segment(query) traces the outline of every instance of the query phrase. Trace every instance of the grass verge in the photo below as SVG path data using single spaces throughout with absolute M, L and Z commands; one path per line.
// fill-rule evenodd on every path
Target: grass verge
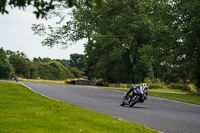
M 89 133 L 90 132 L 94 133 L 99 132 L 107 132 L 105 133 L 114 132 L 135 132 L 140 133 L 147 132 L 149 133 L 156 132 L 141 126 L 127 122 L 118 120 L 117 118 L 114 118 L 107 115 L 95 112 L 79 107 L 52 100 L 39 95 L 32 92 L 23 86 L 19 84 L 5 83 L 0 83 L 0 128 L 1 132 L 17 133 L 20 132 L 33 132 L 42 133 L 46 132 L 50 133 L 59 132 L 85 132 Z
M 190 92 L 176 89 L 171 89 L 165 88 L 163 89 L 149 89 L 149 95 L 152 96 L 163 98 L 179 101 L 193 104 L 200 105 L 200 96 L 194 95 L 196 94 L 191 94 Z
M 53 84 L 60 85 L 64 85 L 64 81 L 48 80 L 36 79 L 27 79 L 19 78 L 19 80 L 20 82 L 29 83 L 44 84 Z

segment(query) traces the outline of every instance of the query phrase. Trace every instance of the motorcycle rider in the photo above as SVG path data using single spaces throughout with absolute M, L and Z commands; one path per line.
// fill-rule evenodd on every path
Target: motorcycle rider
M 130 93 L 134 91 L 134 89 L 139 88 L 142 92 L 144 95 L 144 100 L 148 99 L 147 98 L 148 92 L 148 87 L 146 83 L 141 84 L 143 85 L 133 85 L 135 84 L 131 85 L 131 86 L 130 90 L 126 93 L 125 94 L 124 98 L 125 96 L 127 99 L 127 97 Z
M 15 74 L 14 77 L 14 81 L 15 79 L 17 83 L 18 82 L 18 78 Z
M 133 84 L 132 86 L 131 84 L 131 87 L 127 93 L 126 92 L 124 96 L 125 98 L 126 100 L 128 96 L 131 92 L 135 91 L 133 90 L 137 88 L 137 86 Z M 129 98 L 126 102 L 128 102 L 126 103 L 130 102 L 130 100 Z
M 125 98 L 126 97 L 136 88 L 137 88 L 137 86 L 133 84 L 132 86 L 131 84 L 131 87 L 129 91 L 125 94 Z
M 148 91 L 148 85 L 145 83 L 144 83 L 140 86 L 140 90 L 144 92 L 144 99 L 146 100 L 147 99 Z

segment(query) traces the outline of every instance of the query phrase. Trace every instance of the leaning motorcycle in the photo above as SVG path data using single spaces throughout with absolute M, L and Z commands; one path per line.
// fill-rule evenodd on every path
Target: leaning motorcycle
M 132 92 L 127 96 L 126 97 L 126 93 L 125 93 L 123 98 L 121 102 L 121 106 L 129 105 L 127 106 L 132 107 L 137 103 L 140 102 L 142 102 L 140 103 L 144 102 L 145 98 L 145 95 L 143 91 L 141 90 L 139 89 L 141 88 L 134 88 L 133 92 Z
M 18 81 L 18 77 L 14 75 L 14 79 L 17 83 Z

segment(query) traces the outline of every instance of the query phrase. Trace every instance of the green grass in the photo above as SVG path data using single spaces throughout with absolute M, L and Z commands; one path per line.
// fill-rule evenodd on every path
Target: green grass
M 23 79 L 21 80 L 20 78 L 19 83 L 29 83 L 38 84 L 42 84 L 57 85 L 70 85 L 68 84 L 64 84 L 65 81 L 60 81 L 48 80 L 41 80 L 27 79 L 28 80 Z M 14 80 L 0 80 L 0 82 L 17 82 Z M 62 84 L 61 82 L 62 82 L 63 82 Z
M 200 96 L 197 96 L 188 92 L 188 91 L 179 90 L 177 89 L 170 89 L 166 88 L 164 89 L 149 89 L 149 95 L 152 96 L 164 98 L 174 100 L 188 103 L 200 105 Z
M 130 89 L 128 88 L 121 88 L 109 87 L 100 87 L 100 86 L 97 88 L 108 89 L 117 90 L 124 91 L 128 91 Z
M 52 100 L 34 93 L 23 86 L 19 84 L 5 83 L 0 83 L 0 132 L 7 133 L 24 133 L 22 132 L 29 133 L 40 133 L 49 132 L 47 133 L 68 132 L 83 132 L 87 133 L 106 132 L 106 133 L 113 132 L 135 132 L 140 133 L 147 132 L 151 133 L 152 132 L 157 132 L 146 128 L 142 126 L 119 120 L 110 116 L 92 111 L 79 107 Z

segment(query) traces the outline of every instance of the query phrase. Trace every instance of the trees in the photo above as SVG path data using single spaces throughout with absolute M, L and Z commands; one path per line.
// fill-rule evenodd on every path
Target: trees
M 83 38 L 87 38 L 88 42 L 85 46 L 86 50 L 87 72 L 90 78 L 103 78 L 110 82 L 136 82 L 134 78 L 134 74 L 137 74 L 137 67 L 141 65 L 137 65 L 139 56 L 138 55 L 137 48 L 141 46 L 148 41 L 150 31 L 148 22 L 145 22 L 146 17 L 140 14 L 140 9 L 138 6 L 140 1 L 116 1 L 112 0 L 110 1 L 105 1 L 99 6 L 89 6 L 85 4 L 77 5 L 76 7 L 72 12 L 73 20 L 69 21 L 61 27 L 49 27 L 50 34 L 43 42 L 44 45 L 52 46 L 56 43 L 60 43 L 66 45 L 65 41 L 76 41 Z M 46 32 L 46 30 L 43 25 L 34 25 L 33 29 L 37 33 L 37 31 Z
M 21 52 L 17 51 L 16 53 L 9 50 L 8 49 L 7 54 L 8 58 L 10 63 L 14 66 L 15 70 L 15 72 L 16 74 L 21 76 L 25 78 L 34 78 L 32 77 L 30 76 L 34 74 L 32 73 L 38 69 L 35 69 L 31 62 L 26 56 L 23 52 Z
M 200 39 L 198 35 L 200 28 L 198 25 L 200 16 L 199 11 L 200 13 L 200 2 L 196 0 L 190 1 L 186 1 L 182 0 L 180 1 L 176 0 L 172 1 L 166 1 L 154 1 L 153 6 L 152 6 L 154 10 L 152 10 L 151 18 L 154 30 L 154 34 L 151 45 L 152 45 L 155 52 L 151 55 L 154 59 L 153 67 L 156 66 L 156 70 L 154 70 L 155 76 L 164 80 L 164 81 L 169 80 L 168 82 L 175 82 L 179 79 L 184 80 L 182 81 L 190 80 L 190 82 L 195 82 L 197 87 L 200 88 L 199 83 L 200 83 L 199 72 L 199 55 L 200 51 L 199 46 Z M 165 77 L 161 78 L 161 73 Z
M 36 16 L 38 19 L 41 15 L 42 18 L 46 17 L 47 13 L 51 10 L 54 9 L 58 2 L 60 2 L 64 1 L 68 8 L 75 6 L 78 4 L 83 3 L 87 4 L 89 6 L 93 4 L 98 4 L 99 6 L 102 2 L 102 0 L 1 0 L 0 3 L 0 13 L 2 14 L 7 13 L 7 14 L 9 13 L 7 9 L 6 8 L 8 5 L 12 7 L 19 7 L 19 9 L 24 9 L 29 6 L 33 6 L 37 10 L 33 12 Z
M 15 75 L 14 74 L 18 76 L 23 78 L 34 79 L 40 78 L 44 79 L 57 80 L 63 80 L 69 78 L 79 78 L 82 76 L 83 72 L 77 68 L 71 68 L 70 65 L 70 61 L 64 59 L 60 60 L 60 59 L 53 60 L 49 58 L 45 58 L 37 57 L 39 58 L 34 58 L 33 61 L 30 61 L 23 52 L 18 52 L 20 51 L 14 52 L 9 50 L 5 51 L 1 47 L 0 49 L 0 78 L 4 78 L 6 79 L 11 78 Z M 77 64 L 80 65 L 82 60 L 81 61 L 78 57 L 77 60 Z M 84 55 L 79 55 L 77 56 L 82 58 L 83 56 Z M 84 68 L 83 63 L 80 67 Z
M 187 65 L 188 72 L 191 80 L 193 80 L 198 88 L 200 88 L 200 59 L 200 38 L 199 34 L 200 28 L 199 24 L 200 22 L 200 1 L 196 0 L 193 0 L 189 1 L 185 1 L 177 2 L 178 7 L 177 8 L 178 12 L 179 10 L 179 15 L 177 19 L 179 25 L 181 29 L 181 33 L 182 45 L 181 50 L 184 51 L 184 55 L 183 53 L 182 55 L 185 60 L 185 65 Z
M 0 3 L 0 13 L 4 14 L 5 13 L 9 13 L 7 9 L 6 8 L 9 4 L 12 8 L 15 7 L 19 7 L 19 9 L 24 9 L 28 6 L 33 6 L 37 10 L 33 12 L 36 16 L 38 19 L 41 15 L 42 18 L 46 16 L 47 12 L 48 12 L 53 9 L 56 4 L 56 2 L 65 1 L 63 0 L 8 0 L 10 1 L 6 0 L 1 0 Z M 68 5 L 68 7 L 72 7 L 75 4 L 76 0 L 65 0 Z
M 200 63 L 199 56 L 200 58 L 200 42 L 198 34 L 200 30 L 199 23 L 200 2 L 196 0 L 189 1 L 181 0 L 153 0 L 155 1 L 139 0 L 122 0 L 120 1 L 111 0 L 107 1 L 103 1 L 99 6 L 93 5 L 89 6 L 83 3 L 76 5 L 71 14 L 72 15 L 72 19 L 66 22 L 63 26 L 57 27 L 50 26 L 46 29 L 41 25 L 34 26 L 36 31 L 46 32 L 49 28 L 48 36 L 43 43 L 44 45 L 53 46 L 57 43 L 64 45 L 69 44 L 65 42 L 76 41 L 86 37 L 87 43 L 85 44 L 86 62 L 87 67 L 86 72 L 90 79 L 95 78 L 101 78 L 108 82 L 131 82 L 138 83 L 143 81 L 147 77 L 151 78 L 153 81 L 158 78 L 162 81 L 169 83 L 181 80 L 184 82 L 188 81 L 195 82 L 197 87 L 200 88 L 200 73 L 199 69 Z M 59 17 L 65 15 L 57 12 Z
M 78 70 L 83 70 L 85 65 L 85 59 L 84 55 L 80 54 L 71 54 L 70 57 L 70 66 L 73 67 L 80 69 Z
M 65 59 L 59 60 L 61 59 L 56 59 L 56 61 L 60 62 L 64 67 L 69 68 L 70 66 L 70 61 Z
M 74 78 L 81 78 L 82 72 L 77 68 L 70 68 L 71 73 L 74 75 Z
M 2 47 L 0 50 L 0 59 L 1 57 L 0 64 L 0 78 L 11 78 L 15 75 L 14 74 L 18 75 L 22 77 L 29 78 L 37 78 L 38 71 L 37 70 L 37 66 L 36 66 L 30 62 L 30 61 L 26 56 L 24 53 L 20 53 L 18 50 L 16 53 L 9 50 L 5 51 L 4 51 Z
M 12 65 L 10 63 L 6 56 L 6 53 L 2 47 L 0 49 L 0 80 L 2 78 L 6 78 L 4 79 L 8 78 L 12 78 L 14 75 L 14 69 Z
M 59 62 L 55 61 L 48 61 L 50 62 L 42 63 L 38 64 L 38 69 L 40 78 L 44 79 L 57 80 L 63 80 L 67 78 L 74 78 L 73 74 Z
M 69 60 L 61 59 L 63 60 L 57 59 L 55 59 L 53 60 L 49 58 L 40 58 L 42 57 L 35 58 L 33 59 L 33 63 L 37 66 L 38 70 L 38 76 L 43 79 L 60 80 L 62 80 L 68 78 L 80 78 L 83 73 L 81 72 L 83 71 L 79 70 L 84 68 L 84 56 L 82 55 L 77 54 L 74 54 L 70 55 L 71 59 Z

